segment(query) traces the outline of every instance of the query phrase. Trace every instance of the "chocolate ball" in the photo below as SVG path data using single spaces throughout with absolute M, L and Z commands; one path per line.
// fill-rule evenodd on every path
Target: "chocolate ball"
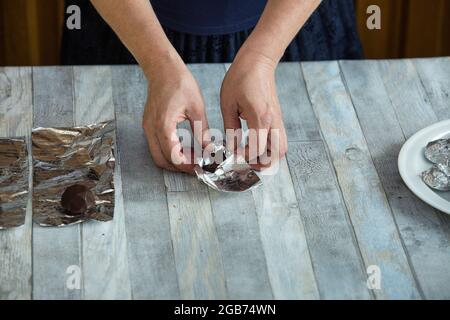
M 86 212 L 95 205 L 95 199 L 94 195 L 86 186 L 77 184 L 71 186 L 67 188 L 62 195 L 61 200 L 61 205 L 66 211 L 67 215 L 80 215 Z
M 203 166 L 203 170 L 208 171 L 206 172 L 214 173 L 219 165 L 220 164 L 213 162 L 215 163 L 212 163 L 208 165 Z
M 211 163 L 202 167 L 203 169 L 204 170 L 211 173 L 214 173 L 219 165 L 226 159 L 226 155 L 224 151 L 219 154 L 214 153 L 216 152 L 211 153 L 211 159 L 215 160 Z M 216 158 L 217 155 L 217 160 Z

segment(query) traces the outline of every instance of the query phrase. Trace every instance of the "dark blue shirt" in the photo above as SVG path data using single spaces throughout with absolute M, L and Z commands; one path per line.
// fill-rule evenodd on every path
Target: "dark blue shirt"
M 162 25 L 169 28 L 180 32 L 201 35 L 212 35 L 232 33 L 244 30 L 255 26 L 263 10 L 267 0 L 150 0 L 157 16 Z

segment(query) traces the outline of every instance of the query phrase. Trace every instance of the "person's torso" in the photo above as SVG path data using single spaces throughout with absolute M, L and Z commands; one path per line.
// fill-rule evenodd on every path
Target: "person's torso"
M 255 26 L 261 15 L 267 0 L 163 0 L 150 0 L 153 7 L 162 25 L 177 31 L 194 34 L 202 35 L 225 34 L 244 30 Z

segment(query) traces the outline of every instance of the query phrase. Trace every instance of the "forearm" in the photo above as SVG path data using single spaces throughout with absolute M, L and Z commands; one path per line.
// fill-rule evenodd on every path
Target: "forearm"
M 319 5 L 322 0 L 269 0 L 258 23 L 253 31 L 240 50 L 243 53 L 250 53 L 252 52 L 263 55 L 275 63 L 278 63 L 287 47 L 298 32 L 310 16 Z
M 152 73 L 161 66 L 172 63 L 180 63 L 181 59 L 167 38 L 148 0 L 91 0 L 92 3 L 103 18 L 112 28 L 124 44 L 131 52 L 143 69 L 147 76 Z

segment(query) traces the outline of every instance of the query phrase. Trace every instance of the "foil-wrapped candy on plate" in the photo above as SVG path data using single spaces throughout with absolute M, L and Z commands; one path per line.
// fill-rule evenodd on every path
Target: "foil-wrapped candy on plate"
M 433 167 L 427 170 L 422 173 L 422 178 L 425 183 L 430 187 L 436 190 L 441 191 L 450 191 L 450 139 L 440 139 L 428 143 L 426 147 L 424 152 L 426 159 L 433 163 Z
M 205 151 L 206 155 L 197 159 L 197 165 L 195 168 L 195 172 L 198 178 L 210 187 L 218 191 L 225 192 L 243 192 L 259 186 L 262 184 L 261 180 L 256 171 L 252 169 L 243 156 L 229 152 L 223 144 L 215 142 L 210 145 L 209 152 Z
M 32 132 L 33 170 L 33 220 L 42 226 L 63 226 L 82 222 L 91 219 L 102 221 L 108 221 L 113 218 L 114 210 L 114 170 L 115 166 L 114 147 L 115 125 L 114 120 L 85 126 L 61 128 L 35 128 Z
M 26 210 L 28 197 L 29 179 L 28 158 L 27 145 L 24 137 L 16 138 L 0 138 L 0 229 L 5 229 L 19 226 L 24 224 L 26 215 Z

